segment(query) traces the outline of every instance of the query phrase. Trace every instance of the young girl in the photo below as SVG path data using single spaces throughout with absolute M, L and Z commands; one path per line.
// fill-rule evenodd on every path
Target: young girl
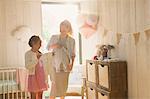
M 44 70 L 44 68 L 41 60 L 40 59 L 41 55 L 42 55 L 40 51 L 39 50 L 41 46 L 41 41 L 39 37 L 40 36 L 32 36 L 29 40 L 29 42 L 28 43 L 31 48 L 31 50 L 27 51 L 25 54 L 25 66 L 28 70 L 29 74 L 28 79 L 28 90 L 31 94 L 31 99 L 42 99 L 42 97 L 43 91 L 47 89 L 47 85 L 45 81 Z

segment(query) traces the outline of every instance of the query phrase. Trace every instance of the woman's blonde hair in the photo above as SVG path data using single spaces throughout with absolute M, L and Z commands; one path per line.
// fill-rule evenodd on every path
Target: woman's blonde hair
M 66 26 L 69 30 L 69 31 L 68 35 L 72 35 L 72 28 L 71 23 L 67 20 L 62 21 L 60 24 L 60 28 L 62 26 Z M 60 31 L 61 33 L 61 30 Z

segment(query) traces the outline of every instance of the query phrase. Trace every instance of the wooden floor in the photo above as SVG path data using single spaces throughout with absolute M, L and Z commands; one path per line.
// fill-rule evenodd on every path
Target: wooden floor
M 66 96 L 65 99 L 82 99 L 81 96 Z M 46 98 L 42 98 L 45 99 L 50 99 L 48 97 Z M 57 98 L 55 99 L 59 99 L 61 98 Z M 85 97 L 84 99 L 86 99 Z
M 65 99 L 82 99 L 81 93 L 80 95 L 78 92 L 77 92 L 67 92 Z M 49 99 L 50 91 L 50 89 L 46 91 L 44 91 L 43 95 L 43 99 Z M 61 98 L 57 98 L 55 99 L 59 99 Z M 86 99 L 85 96 L 84 99 Z
M 82 99 L 81 96 L 68 96 L 66 97 L 64 98 L 66 99 Z M 55 99 L 59 99 L 61 98 L 57 98 Z M 86 98 L 85 97 L 85 99 L 86 99 Z

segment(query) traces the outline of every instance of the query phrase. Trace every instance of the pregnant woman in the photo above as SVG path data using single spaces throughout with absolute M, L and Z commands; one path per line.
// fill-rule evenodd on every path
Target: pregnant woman
M 50 75 L 52 83 L 51 91 L 50 96 L 51 96 L 50 99 L 55 99 L 55 97 L 60 97 L 60 99 L 64 99 L 68 86 L 68 80 L 71 69 L 72 71 L 75 55 L 75 40 L 71 37 L 72 31 L 71 23 L 69 21 L 65 20 L 60 24 L 60 34 L 58 35 L 52 35 L 52 36 L 48 44 L 48 50 L 52 50 L 54 54 L 53 57 L 52 66 L 53 64 L 52 73 Z

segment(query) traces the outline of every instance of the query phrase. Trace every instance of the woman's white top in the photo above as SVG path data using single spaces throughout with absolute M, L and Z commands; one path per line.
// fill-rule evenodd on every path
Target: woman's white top
M 48 44 L 47 48 L 50 48 L 48 47 L 54 44 L 59 44 L 64 47 L 60 48 L 61 49 L 53 49 L 54 54 L 53 61 L 53 66 L 55 67 L 56 71 L 56 72 L 60 72 L 62 70 L 61 65 L 63 66 L 63 71 L 66 72 L 70 72 L 67 67 L 70 62 L 72 62 L 72 57 L 75 56 L 75 41 L 72 37 L 68 36 L 67 37 L 62 39 L 60 36 L 61 35 L 53 35 L 50 40 Z

